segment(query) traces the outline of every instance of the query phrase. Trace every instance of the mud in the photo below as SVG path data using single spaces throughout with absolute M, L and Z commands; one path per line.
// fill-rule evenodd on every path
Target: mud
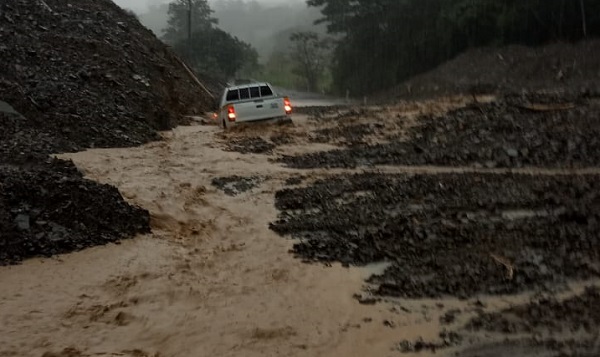
M 88 178 L 118 187 L 128 201 L 150 210 L 153 232 L 146 236 L 46 259 L 30 259 L 19 265 L 1 268 L 0 277 L 0 328 L 0 355 L 38 357 L 44 354 L 78 353 L 84 356 L 246 356 L 250 357 L 319 355 L 337 357 L 388 356 L 394 344 L 403 339 L 413 340 L 420 335 L 429 340 L 429 324 L 411 316 L 391 315 L 386 309 L 358 304 L 352 295 L 360 291 L 365 272 L 361 269 L 349 270 L 338 266 L 307 265 L 287 254 L 292 242 L 279 237 L 267 227 L 277 216 L 273 195 L 288 178 L 299 176 L 296 172 L 270 162 L 266 155 L 247 155 L 228 151 L 221 139 L 222 130 L 214 126 L 183 126 L 163 134 L 164 140 L 136 148 L 91 150 L 59 157 L 73 159 Z M 272 177 L 250 193 L 232 197 L 212 185 L 213 178 L 233 176 Z M 280 128 L 261 129 L 268 138 Z M 306 173 L 304 184 L 314 180 L 313 173 Z M 405 304 L 410 310 L 419 310 L 416 304 Z M 411 329 L 399 328 L 408 323 L 413 324 Z M 396 329 L 383 325 L 387 319 Z M 362 322 L 368 317 L 372 323 Z
M 594 167 L 600 165 L 600 125 L 596 119 L 600 114 L 600 107 L 597 100 L 574 96 L 546 95 L 529 95 L 525 96 L 508 96 L 491 103 L 475 103 L 463 108 L 451 111 L 441 117 L 437 115 L 426 115 L 418 118 L 418 124 L 408 130 L 407 137 L 390 132 L 388 142 L 371 145 L 361 145 L 350 148 L 295 156 L 283 156 L 280 161 L 293 168 L 349 168 L 374 165 L 431 165 L 516 168 L 524 167 L 571 168 Z M 335 141 L 347 131 L 353 131 L 351 126 L 343 129 L 320 131 L 319 142 Z
M 321 143 L 350 148 L 283 156 L 278 160 L 303 174 L 317 172 L 338 172 L 302 187 L 282 189 L 276 193 L 276 205 L 281 215 L 269 226 L 280 235 L 296 239 L 291 252 L 305 262 L 341 263 L 348 267 L 385 262 L 388 266 L 382 271 L 373 271 L 363 292 L 353 295 L 359 304 L 376 307 L 391 302 L 401 303 L 409 299 L 443 301 L 456 298 L 465 304 L 443 307 L 437 317 L 439 332 L 397 341 L 394 350 L 404 354 L 458 356 L 595 356 L 600 350 L 597 337 L 596 305 L 597 289 L 591 289 L 582 294 L 572 292 L 571 285 L 600 279 L 598 212 L 600 201 L 598 166 L 598 101 L 588 95 L 556 93 L 505 96 L 495 101 L 474 100 L 470 105 L 445 111 L 428 111 L 407 105 L 400 110 L 323 111 L 310 120 L 316 126 L 311 135 Z M 393 308 L 394 313 L 409 314 L 415 310 Z M 381 132 L 368 131 L 374 124 L 384 125 Z M 398 325 L 390 321 L 383 324 L 392 329 Z M 504 302 L 489 303 L 494 295 Z M 431 319 L 430 312 L 423 312 L 424 319 Z M 358 145 L 349 145 L 354 136 Z
M 399 343 L 397 347 L 398 351 L 405 353 L 429 351 L 436 354 L 436 351 L 460 345 L 463 339 L 463 337 L 457 333 L 444 331 L 440 333 L 439 337 L 442 342 L 429 342 L 425 341 L 421 338 L 413 342 L 406 340 Z
M 240 138 L 231 139 L 227 144 L 229 151 L 238 152 L 244 154 L 272 154 L 273 150 L 276 146 L 276 145 L 260 137 L 246 137 Z
M 408 80 L 394 89 L 380 94 L 377 99 L 386 102 L 409 98 L 415 99 L 449 95 L 484 93 L 520 93 L 524 91 L 555 91 L 565 93 L 593 93 L 600 94 L 599 78 L 600 68 L 600 42 L 597 38 L 577 43 L 553 43 L 536 47 L 529 47 L 517 45 L 501 47 L 488 47 L 472 49 L 462 54 L 433 70 Z
M 236 196 L 240 194 L 251 190 L 259 186 L 265 179 L 255 176 L 249 177 L 233 176 L 228 177 L 217 177 L 212 180 L 212 185 L 220 189 L 226 194 L 230 196 Z
M 377 135 L 382 135 L 385 131 L 385 125 L 381 123 L 363 123 L 365 124 L 342 125 L 331 128 L 318 129 L 313 132 L 309 141 L 319 143 L 331 143 L 332 138 L 343 145 L 349 146 L 353 146 L 361 144 L 367 144 L 366 137 Z
M 88 148 L 134 146 L 161 139 L 158 130 L 166 130 L 190 121 L 184 114 L 201 113 L 213 105 L 211 96 L 193 81 L 174 54 L 133 16 L 109 0 L 88 1 L 78 0 L 68 1 L 47 0 L 43 1 L 0 1 L 0 39 L 0 206 L 0 264 L 14 263 L 33 256 L 49 256 L 103 244 L 150 231 L 148 211 L 127 204 L 117 189 L 88 181 L 71 163 L 49 159 L 52 154 L 79 151 Z
M 600 201 L 599 179 L 598 175 L 580 176 L 537 177 L 528 175 L 460 174 L 417 175 L 360 174 L 334 177 L 318 181 L 309 187 L 283 190 L 276 193 L 276 207 L 282 211 L 279 220 L 270 225 L 277 233 L 294 237 L 301 241 L 294 245 L 293 252 L 304 260 L 329 262 L 338 261 L 346 265 L 362 265 L 387 260 L 393 264 L 381 275 L 370 278 L 374 294 L 410 298 L 453 296 L 465 298 L 481 294 L 512 294 L 533 289 L 550 289 L 571 279 L 586 279 L 600 276 L 598 255 L 598 205 Z
M 213 107 L 212 98 L 192 80 L 173 53 L 134 17 L 109 0 L 88 1 L 76 0 L 67 3 L 55 0 L 46 0 L 47 7 L 40 2 L 22 1 L 2 2 L 0 9 L 4 20 L 0 33 L 3 39 L 0 49 L 0 66 L 3 76 L 0 86 L 0 99 L 7 102 L 24 116 L 14 132 L 26 131 L 49 138 L 46 143 L 51 144 L 50 151 L 43 150 L 45 154 L 78 150 L 91 147 L 116 147 L 138 145 L 157 138 L 156 131 L 168 129 L 188 121 L 183 115 L 203 112 Z M 26 137 L 16 136 L 12 138 L 13 146 L 29 148 L 33 144 Z M 0 121 L 0 127 L 4 128 L 5 123 Z
M 337 114 L 341 111 L 347 110 L 350 106 L 342 105 L 335 106 L 308 106 L 298 107 L 294 108 L 294 113 L 306 115 L 310 117 L 314 120 L 319 119 L 332 114 Z
M 0 265 L 15 263 L 34 256 L 47 256 L 79 250 L 93 246 L 105 244 L 134 236 L 135 234 L 149 232 L 150 228 L 150 218 L 147 210 L 130 205 L 124 201 L 117 189 L 108 185 L 102 185 L 84 178 L 72 163 L 58 160 L 53 161 L 25 170 L 11 166 L 0 166 Z
M 481 330 L 514 334 L 520 333 L 537 334 L 543 334 L 552 333 L 561 335 L 582 333 L 592 337 L 600 330 L 600 312 L 597 307 L 600 302 L 600 290 L 596 287 L 589 287 L 581 294 L 561 301 L 553 296 L 539 298 L 527 304 L 513 307 L 495 313 L 480 312 L 478 316 L 470 320 L 465 328 L 477 331 Z

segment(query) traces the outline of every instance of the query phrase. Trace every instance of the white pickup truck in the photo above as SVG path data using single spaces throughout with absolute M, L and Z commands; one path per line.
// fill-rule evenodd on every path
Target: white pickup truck
M 289 118 L 292 112 L 292 108 L 291 103 L 288 97 L 278 95 L 269 83 L 255 83 L 229 87 L 225 89 L 220 102 L 220 109 L 216 116 L 219 124 L 225 129 L 229 128 L 237 123 L 241 123 L 272 119 L 280 119 Z

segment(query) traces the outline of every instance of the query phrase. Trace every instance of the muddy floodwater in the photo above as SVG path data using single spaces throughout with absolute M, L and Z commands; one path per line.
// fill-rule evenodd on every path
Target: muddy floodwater
M 337 131 L 338 124 L 330 119 L 347 120 L 349 125 L 379 121 L 385 128 L 361 126 L 360 145 L 376 145 L 407 133 L 421 114 L 438 115 L 465 105 L 469 98 L 381 108 L 371 112 L 324 111 L 318 117 L 296 114 L 293 125 L 260 125 L 243 127 L 225 133 L 215 125 L 190 125 L 162 133 L 163 140 L 133 149 L 95 149 L 59 157 L 72 159 L 87 178 L 116 186 L 127 200 L 150 211 L 153 233 L 72 254 L 28 260 L 19 265 L 0 267 L 0 356 L 174 356 L 447 356 L 555 356 L 557 351 L 577 351 L 581 344 L 550 345 L 546 338 L 538 345 L 531 343 L 527 329 L 515 330 L 509 342 L 489 313 L 503 312 L 537 299 L 546 280 L 516 283 L 509 274 L 513 262 L 485 251 L 485 266 L 498 273 L 489 279 L 479 276 L 466 295 L 428 293 L 426 288 L 419 294 L 392 293 L 378 290 L 395 282 L 403 267 L 388 254 L 374 254 L 371 259 L 344 259 L 359 243 L 339 240 L 335 250 L 312 245 L 308 254 L 301 245 L 316 239 L 318 232 L 285 219 L 285 214 L 301 219 L 343 212 L 361 212 L 356 207 L 372 198 L 376 188 L 353 191 L 353 196 L 335 195 L 335 187 L 326 186 L 333 174 L 345 183 L 365 177 L 383 183 L 400 198 L 410 194 L 396 179 L 409 180 L 416 174 L 427 176 L 422 182 L 434 182 L 437 174 L 443 184 L 470 183 L 475 190 L 483 183 L 480 179 L 462 181 L 461 174 L 493 175 L 518 174 L 557 176 L 556 187 L 561 187 L 565 176 L 597 173 L 595 168 L 485 167 L 469 165 L 409 165 L 361 166 L 353 159 L 350 165 L 307 165 L 305 155 L 356 146 L 355 131 Z M 555 200 L 545 209 L 544 197 L 513 192 L 512 202 L 535 202 L 530 205 L 503 205 L 491 214 L 475 202 L 453 200 L 452 191 L 437 191 L 439 200 L 423 191 L 409 203 L 383 212 L 393 218 L 405 214 L 415 220 L 437 217 L 428 227 L 463 224 L 477 235 L 483 231 L 479 223 L 518 222 L 540 219 L 553 224 L 552 217 L 563 217 L 575 198 L 587 202 L 574 191 L 566 190 L 564 202 Z M 586 275 L 567 277 L 549 291 L 558 303 L 581 295 L 598 282 L 592 253 L 586 255 Z M 311 199 L 294 200 L 297 192 L 309 193 L 315 202 L 331 198 L 331 212 L 310 206 Z M 600 325 L 590 313 L 586 331 L 587 353 L 595 348 L 593 329 Z M 505 284 L 510 294 L 490 294 L 472 287 Z M 403 277 L 426 285 L 416 265 L 408 265 L 415 274 Z M 589 292 L 585 300 L 572 302 L 571 307 L 596 300 L 595 292 Z M 446 252 L 471 255 L 468 249 L 438 251 L 442 262 Z M 287 206 L 277 208 L 278 200 L 287 189 Z M 460 215 L 452 216 L 442 213 L 449 208 L 462 210 Z M 479 328 L 465 329 L 472 322 L 485 321 Z M 280 162 L 283 156 L 288 163 L 298 163 L 302 170 Z M 540 193 L 535 183 L 525 182 L 534 192 Z M 370 217 L 350 216 L 349 223 Z M 551 337 L 558 340 L 567 332 L 556 332 Z M 443 209 L 430 206 L 437 202 L 445 202 Z M 504 202 L 500 191 L 494 199 Z M 267 142 L 270 150 L 258 150 Z M 277 221 L 284 231 L 273 229 Z M 568 263 L 571 255 L 560 255 Z M 324 134 L 332 140 L 321 140 Z

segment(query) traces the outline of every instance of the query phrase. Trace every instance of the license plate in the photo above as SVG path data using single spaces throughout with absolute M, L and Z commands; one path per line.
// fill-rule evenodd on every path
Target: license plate
M 271 106 L 272 109 L 274 109 L 278 108 L 278 103 L 272 103 Z

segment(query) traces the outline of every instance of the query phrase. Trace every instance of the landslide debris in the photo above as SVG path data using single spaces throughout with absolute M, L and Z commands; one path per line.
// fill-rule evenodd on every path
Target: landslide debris
M 600 291 L 595 287 L 588 287 L 583 293 L 561 301 L 554 297 L 549 297 L 537 299 L 527 304 L 515 306 L 499 312 L 480 312 L 478 316 L 470 320 L 467 325 L 468 329 L 477 331 L 481 330 L 513 334 L 522 333 L 544 333 L 551 332 L 565 335 L 567 333 L 578 333 L 593 334 L 600 330 L 600 311 L 596 308 L 600 302 Z
M 256 176 L 248 177 L 243 177 L 235 175 L 234 176 L 224 177 L 219 177 L 213 178 L 212 185 L 216 187 L 222 191 L 226 194 L 230 196 L 236 196 L 240 194 L 251 190 L 259 186 L 264 179 Z
M 173 53 L 134 17 L 109 0 L 88 1 L 84 0 L 63 1 L 59 0 L 46 0 L 47 7 L 38 1 L 15 0 L 0 3 L 0 39 L 0 99 L 12 105 L 25 118 L 14 127 L 7 128 L 20 135 L 14 138 L 10 154 L 19 155 L 21 150 L 31 150 L 30 136 L 44 136 L 47 145 L 36 149 L 45 154 L 62 151 L 73 151 L 91 147 L 109 147 L 138 145 L 158 138 L 156 130 L 165 130 L 184 122 L 183 115 L 208 110 L 213 100 L 192 81 Z M 20 133 L 29 132 L 23 137 Z
M 367 174 L 333 176 L 302 188 L 285 189 L 276 193 L 276 206 L 281 212 L 278 220 L 270 225 L 279 235 L 290 235 L 300 241 L 293 246 L 294 254 L 308 261 L 339 261 L 346 265 L 364 265 L 375 262 L 387 261 L 393 264 L 381 275 L 371 277 L 369 281 L 375 285 L 373 292 L 380 295 L 413 298 L 452 296 L 465 298 L 481 294 L 512 294 L 533 289 L 548 289 L 572 279 L 599 278 L 600 232 L 598 225 L 600 208 L 600 175 L 572 176 L 537 176 L 510 174 L 385 175 L 387 174 Z
M 380 96 L 381 100 L 388 101 L 400 98 L 421 98 L 425 97 L 466 94 L 518 93 L 525 91 L 551 90 L 565 92 L 600 94 L 600 40 L 594 39 L 573 44 L 567 43 L 557 43 L 536 47 L 530 47 L 515 45 L 498 48 L 491 47 L 472 49 L 431 71 L 414 77 Z
M 49 160 L 48 162 L 26 169 L 10 165 L 0 165 L 0 265 L 15 263 L 32 256 L 50 256 L 117 241 L 135 234 L 149 232 L 149 215 L 146 210 L 132 206 L 125 202 L 116 188 L 86 180 L 71 162 L 59 160 Z
M 535 297 L 526 303 L 520 304 L 495 312 L 477 311 L 478 315 L 470 320 L 465 327 L 465 332 L 472 333 L 485 332 L 486 336 L 499 336 L 504 342 L 486 344 L 468 348 L 459 353 L 465 356 L 485 356 L 510 353 L 514 355 L 541 356 L 581 356 L 590 357 L 598 355 L 598 329 L 600 325 L 600 317 L 597 307 L 600 302 L 600 293 L 597 287 L 589 286 L 582 292 L 567 298 L 558 298 L 554 296 Z
M 419 118 L 419 124 L 409 130 L 408 138 L 391 135 L 387 143 L 372 145 L 360 145 L 349 148 L 294 156 L 284 156 L 279 160 L 292 168 L 328 168 L 343 167 L 350 168 L 367 165 L 436 165 L 485 167 L 489 168 L 534 166 L 539 167 L 570 168 L 592 167 L 600 165 L 600 123 L 597 119 L 600 115 L 600 106 L 597 99 L 574 97 L 539 95 L 511 96 L 489 103 L 477 103 L 449 112 L 442 117 L 426 116 Z M 339 135 L 334 132 L 321 132 L 321 142 L 324 135 L 329 135 L 331 141 L 336 140 Z
M 277 145 L 264 139 L 260 137 L 242 137 L 240 138 L 235 138 L 231 139 L 227 142 L 228 150 L 234 152 L 238 152 L 244 154 L 272 154 L 273 150 Z
M 208 110 L 212 105 L 212 98 L 192 80 L 173 53 L 133 17 L 109 0 L 36 1 L 16 0 L 0 2 L 0 144 L 0 264 L 14 263 L 32 256 L 48 256 L 114 241 L 149 231 L 149 216 L 147 211 L 127 204 L 116 189 L 84 179 L 72 163 L 48 158 L 50 154 L 75 151 L 97 147 L 120 147 L 136 145 L 160 138 L 156 132 L 187 122 L 183 115 Z
M 343 144 L 350 146 L 354 146 L 362 144 L 366 144 L 366 138 L 373 135 L 381 135 L 384 131 L 385 125 L 381 123 L 360 123 L 362 124 L 357 124 L 338 126 L 331 128 L 326 128 L 315 130 L 309 140 L 310 142 L 319 143 L 329 143 L 332 139 L 337 140 L 341 140 Z

